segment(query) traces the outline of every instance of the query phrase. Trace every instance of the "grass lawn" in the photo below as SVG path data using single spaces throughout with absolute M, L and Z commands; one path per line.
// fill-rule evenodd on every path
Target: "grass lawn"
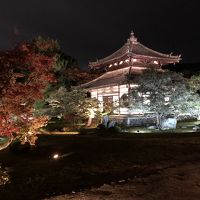
M 153 166 L 168 162 L 174 162 L 179 164 L 189 162 L 194 162 L 200 160 L 200 136 L 198 133 L 176 134 L 128 134 L 112 136 L 82 135 L 40 135 L 37 144 L 30 152 L 20 153 L 13 153 L 7 149 L 0 152 L 0 162 L 2 166 L 8 168 L 8 172 L 11 178 L 9 184 L 0 187 L 0 199 L 5 200 L 13 199 L 17 200 L 40 199 L 51 196 L 68 193 L 82 189 L 89 188 L 93 186 L 97 186 L 122 179 L 134 178 L 136 176 L 144 176 L 154 171 Z M 54 153 L 61 155 L 61 158 L 56 160 L 52 158 Z

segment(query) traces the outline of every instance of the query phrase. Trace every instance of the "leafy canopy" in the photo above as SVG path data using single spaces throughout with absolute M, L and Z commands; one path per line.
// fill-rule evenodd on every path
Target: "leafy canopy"
M 138 87 L 134 88 L 131 92 L 130 102 L 130 106 L 132 109 L 139 110 L 142 112 L 150 112 L 159 113 L 162 115 L 175 114 L 173 115 L 177 116 L 182 113 L 187 113 L 194 114 L 199 112 L 200 107 L 199 96 L 195 93 L 190 90 L 187 79 L 183 78 L 183 76 L 174 72 L 169 71 L 157 70 L 145 70 L 142 74 L 135 77 L 130 77 L 130 81 L 133 81 L 138 84 Z
M 37 129 L 45 124 L 48 120 L 46 116 L 42 116 L 38 117 L 34 115 L 34 105 L 35 101 L 39 100 L 44 98 L 44 91 L 48 84 L 56 81 L 53 72 L 53 68 L 55 61 L 54 54 L 40 54 L 40 48 L 47 49 L 52 48 L 53 43 L 46 42 L 49 44 L 44 43 L 39 46 L 37 42 L 34 40 L 30 42 L 25 42 L 18 45 L 15 49 L 8 51 L 0 52 L 0 121 L 0 135 L 2 136 L 6 135 L 11 137 L 14 134 L 22 140 L 22 142 L 29 142 L 32 144 L 35 142 Z

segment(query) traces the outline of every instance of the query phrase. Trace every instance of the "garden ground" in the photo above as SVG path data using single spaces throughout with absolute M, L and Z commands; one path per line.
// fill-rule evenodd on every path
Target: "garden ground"
M 154 166 L 155 173 L 151 173 L 144 177 L 137 177 L 137 176 L 132 179 L 124 180 L 120 180 L 116 183 L 112 182 L 109 184 L 105 184 L 100 187 L 87 190 L 76 193 L 74 192 L 71 194 L 63 195 L 51 198 L 50 200 L 109 200 L 164 200 L 168 199 L 171 200 L 199 200 L 200 196 L 200 162 L 191 162 L 178 165 L 174 163 L 170 163 L 159 165 Z
M 56 199 L 106 199 L 171 199 L 200 199 L 200 136 L 198 133 L 178 134 L 167 133 L 163 134 L 129 134 L 108 136 L 96 135 L 41 135 L 36 146 L 29 152 L 20 152 L 12 153 L 8 148 L 0 152 L 0 161 L 2 166 L 7 169 L 10 176 L 10 183 L 0 188 L 0 199 L 5 200 L 17 200 L 28 199 L 32 200 L 47 199 L 53 196 L 59 196 Z M 60 155 L 59 159 L 52 159 L 55 152 Z M 69 194 L 64 196 L 59 195 Z

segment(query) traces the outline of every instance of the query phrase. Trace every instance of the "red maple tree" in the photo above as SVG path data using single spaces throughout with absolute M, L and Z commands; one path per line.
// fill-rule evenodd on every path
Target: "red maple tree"
M 43 94 L 44 90 L 49 83 L 55 81 L 53 73 L 53 68 L 55 60 L 53 54 L 45 55 L 40 53 L 35 41 L 27 43 L 23 43 L 19 45 L 14 49 L 9 51 L 0 52 L 0 136 L 8 136 L 13 137 L 13 135 L 17 135 L 23 142 L 29 142 L 32 144 L 34 144 L 36 133 L 38 129 L 45 124 L 48 120 L 46 116 L 38 117 L 34 115 L 34 105 L 35 101 L 43 98 Z M 50 47 L 47 45 L 48 49 Z

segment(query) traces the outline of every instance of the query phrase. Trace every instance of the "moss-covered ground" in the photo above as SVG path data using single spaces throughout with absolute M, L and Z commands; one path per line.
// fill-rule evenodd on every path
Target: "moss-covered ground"
M 99 186 L 105 183 L 141 176 L 152 173 L 154 169 L 149 166 L 155 166 L 167 162 L 179 163 L 194 162 L 200 160 L 200 134 L 198 133 L 184 133 L 176 134 L 170 133 L 158 134 L 135 134 L 97 135 L 40 135 L 36 146 L 29 151 L 25 149 L 21 151 L 12 151 L 8 148 L 0 152 L 0 162 L 3 168 L 6 168 L 10 176 L 10 183 L 0 187 L 0 199 L 5 200 L 20 200 L 24 199 L 29 200 L 37 200 L 57 195 L 69 193 L 73 191 L 77 191 L 95 186 Z M 55 153 L 59 155 L 59 159 L 52 159 Z

